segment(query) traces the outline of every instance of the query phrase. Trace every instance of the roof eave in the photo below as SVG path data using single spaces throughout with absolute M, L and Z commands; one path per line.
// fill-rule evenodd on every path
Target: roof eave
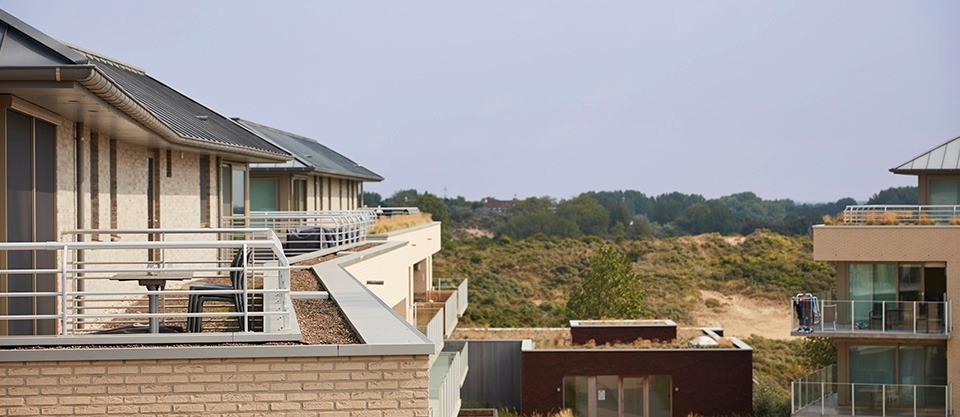
M 349 173 L 336 172 L 319 169 L 315 167 L 251 167 L 251 173 L 264 173 L 268 174 L 273 173 L 293 173 L 316 174 L 320 174 L 326 176 L 368 182 L 381 182 L 385 178 L 377 176 L 375 177 L 357 175 Z
M 229 154 L 239 155 L 260 160 L 264 162 L 285 162 L 291 160 L 291 156 L 245 147 L 216 143 L 200 139 L 181 136 L 160 120 L 94 65 L 93 64 L 47 67 L 8 67 L 0 68 L 0 78 L 7 80 L 20 81 L 74 81 L 136 121 L 165 140 L 173 144 Z

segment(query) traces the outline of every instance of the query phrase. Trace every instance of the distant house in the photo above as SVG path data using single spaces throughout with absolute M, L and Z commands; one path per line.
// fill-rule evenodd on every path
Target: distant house
M 499 213 L 507 213 L 509 209 L 513 206 L 514 202 L 513 200 L 507 200 L 485 199 L 483 208 L 489 211 Z

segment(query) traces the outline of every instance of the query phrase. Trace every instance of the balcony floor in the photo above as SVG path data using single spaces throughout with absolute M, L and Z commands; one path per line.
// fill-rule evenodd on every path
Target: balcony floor
M 918 327 L 916 333 L 911 326 L 890 326 L 885 330 L 878 328 L 856 329 L 849 323 L 826 322 L 812 326 L 814 331 L 809 333 L 799 333 L 796 328 L 791 329 L 791 336 L 807 336 L 841 338 L 878 339 L 928 340 L 947 340 L 950 336 L 941 326 L 928 328 Z

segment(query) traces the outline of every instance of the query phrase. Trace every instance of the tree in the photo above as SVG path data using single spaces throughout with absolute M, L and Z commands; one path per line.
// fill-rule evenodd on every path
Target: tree
M 633 265 L 624 254 L 610 247 L 604 247 L 592 258 L 589 268 L 580 285 L 574 288 L 567 304 L 571 319 L 638 319 L 648 314 L 641 278 L 633 269 Z
M 885 189 L 875 194 L 868 200 L 867 204 L 888 205 L 912 205 L 918 203 L 918 191 L 917 187 L 911 186 L 906 186 L 902 187 L 893 187 Z
M 415 189 L 408 189 L 406 190 L 400 190 L 396 192 L 389 198 L 383 201 L 383 206 L 396 207 L 409 207 L 414 205 L 419 195 Z
M 420 195 L 413 201 L 413 205 L 418 208 L 422 212 L 432 214 L 432 220 L 446 223 L 450 223 L 451 219 L 446 204 L 438 197 L 429 193 L 425 193 Z
M 564 201 L 558 204 L 556 210 L 557 214 L 560 218 L 569 220 L 576 224 L 580 232 L 587 235 L 599 236 L 605 234 L 609 227 L 609 215 L 602 205 L 594 199 L 585 194 L 583 194 L 573 199 Z
M 364 191 L 362 196 L 363 198 L 363 202 L 364 206 L 369 207 L 377 207 L 381 205 L 383 201 L 382 197 L 379 193 L 373 192 Z

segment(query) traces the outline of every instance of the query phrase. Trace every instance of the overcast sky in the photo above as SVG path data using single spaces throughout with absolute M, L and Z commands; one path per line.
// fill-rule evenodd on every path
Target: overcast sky
M 636 189 L 651 194 L 679 191 L 713 197 L 751 190 L 765 198 L 790 198 L 800 201 L 831 201 L 848 196 L 860 199 L 889 186 L 914 184 L 915 178 L 889 174 L 888 169 L 960 134 L 960 1 L 712 2 L 649 1 L 437 2 L 90 1 L 2 1 L 1 8 L 54 37 L 132 64 L 217 111 L 315 138 L 387 178 L 366 188 L 386 195 L 404 188 L 475 199 L 487 196 L 503 198 L 549 195 L 566 199 L 586 190 Z

